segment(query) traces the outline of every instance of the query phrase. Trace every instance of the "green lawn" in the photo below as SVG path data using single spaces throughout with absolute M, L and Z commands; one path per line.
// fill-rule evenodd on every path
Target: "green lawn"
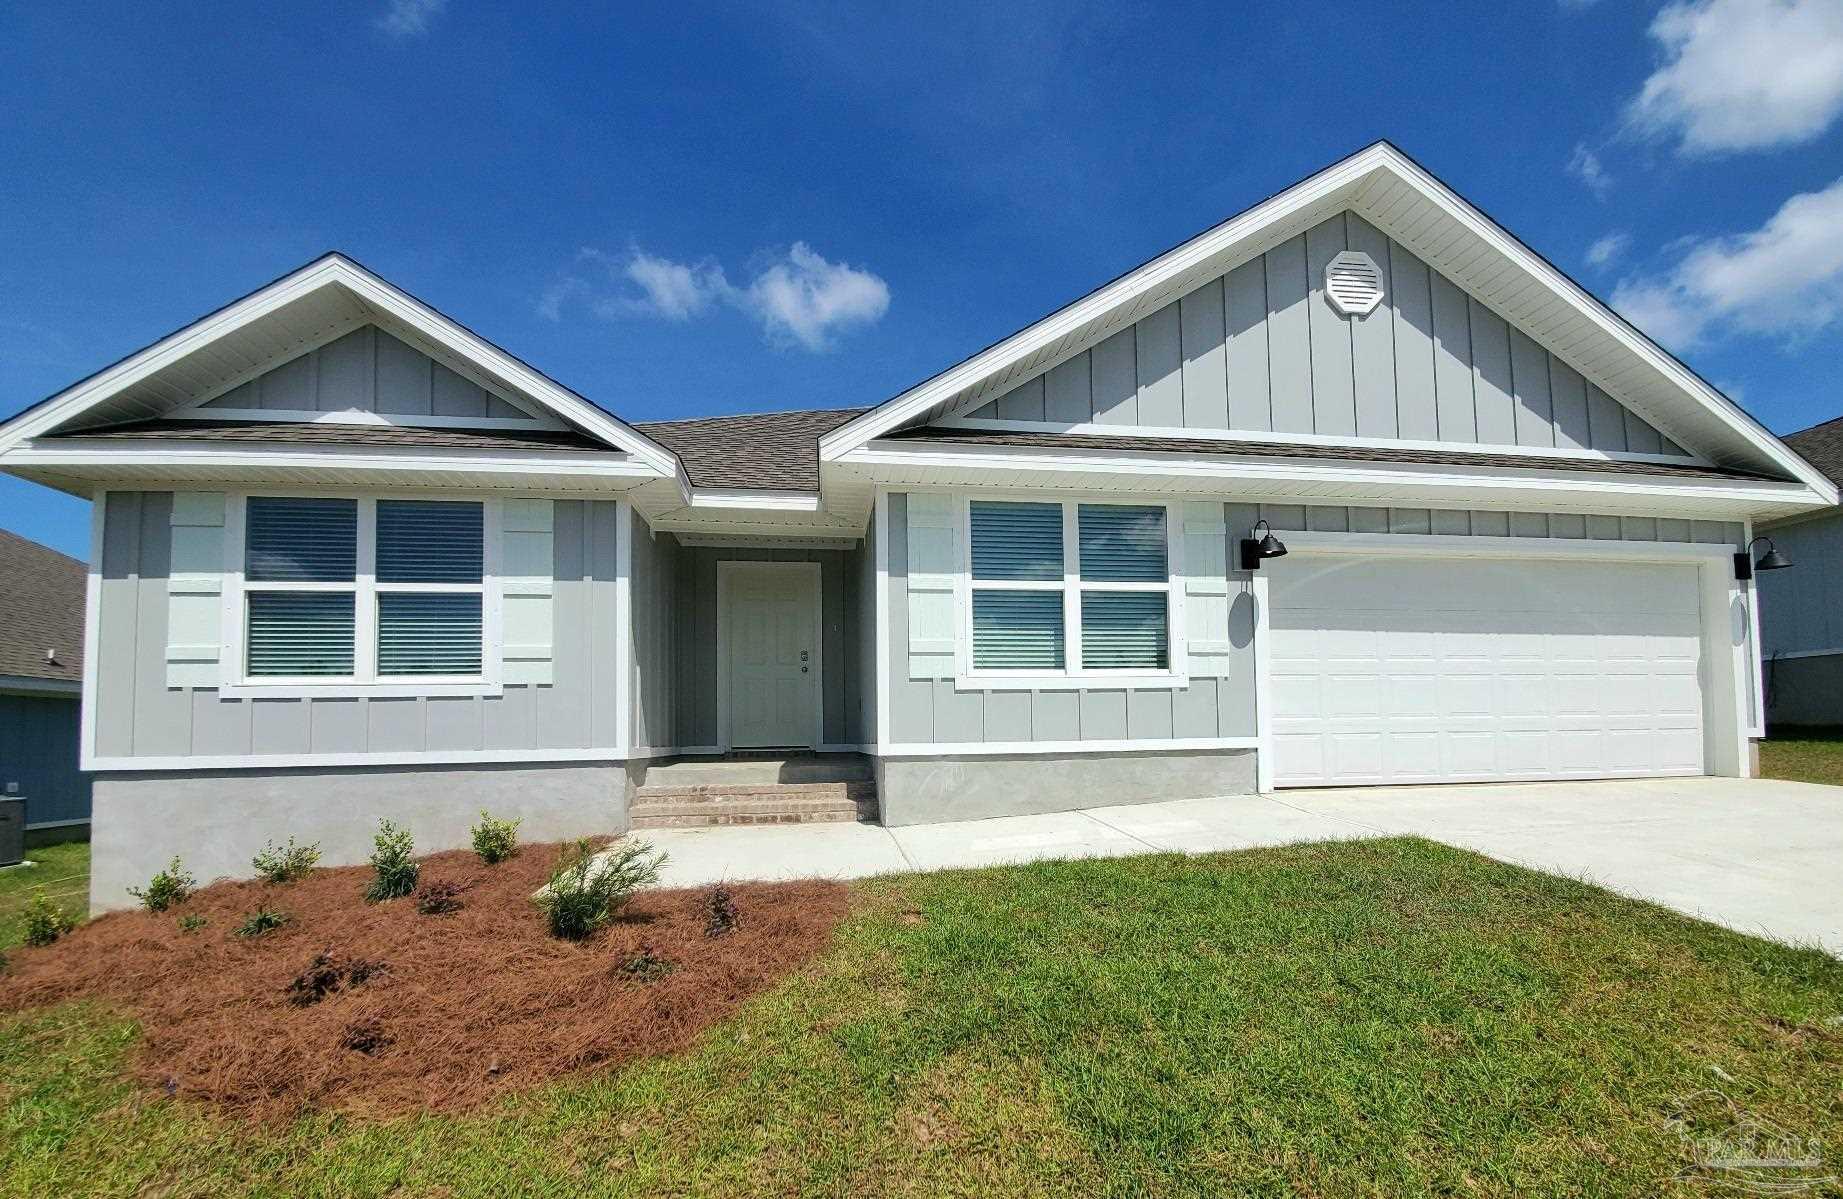
M 408 1117 L 382 1125 L 321 1117 L 279 1127 L 244 1127 L 124 1083 L 135 1027 L 104 1011 L 77 1005 L 0 1020 L 0 1187 L 14 1195 L 966 1195 L 1667 1196 L 1711 1193 L 1676 1176 L 1687 1160 L 1671 1114 L 1699 1090 L 1718 1087 L 1741 1111 L 1822 1143 L 1832 1172 L 1843 1174 L 1843 964 L 1818 952 L 1774 946 L 1584 886 L 1413 838 L 1183 857 L 1162 856 L 897 877 L 864 884 L 831 952 L 676 1058 L 569 1081 L 464 1118 Z M 1706 1096 L 1690 1102 L 1692 1133 L 1719 1136 L 1730 1118 Z
M 1761 773 L 1763 777 L 1843 786 L 1843 727 L 1828 728 L 1805 728 L 1776 731 L 1760 746 Z
M 87 912 L 90 848 L 88 842 L 71 842 L 29 849 L 25 857 L 35 865 L 0 868 L 0 951 L 19 944 L 23 941 L 23 914 L 35 888 L 42 885 L 48 897 L 74 916 L 81 917 Z

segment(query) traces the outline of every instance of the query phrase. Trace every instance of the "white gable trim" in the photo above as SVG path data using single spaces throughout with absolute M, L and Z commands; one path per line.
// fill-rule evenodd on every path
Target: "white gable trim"
M 572 423 L 624 451 L 665 477 L 678 476 L 676 456 L 645 436 L 337 252 L 325 256 L 169 336 L 21 414 L 0 428 L 0 452 L 56 429 L 117 392 L 198 351 L 232 331 L 323 288 L 341 285 L 364 303 L 400 321 L 419 336 L 488 373 Z
M 1362 211 L 1361 196 L 1385 179 L 1405 185 L 1415 202 L 1427 205 L 1453 221 L 1589 323 L 1595 336 L 1609 338 L 1658 373 L 1687 401 L 1708 412 L 1754 456 L 1781 468 L 1815 492 L 1814 502 L 1836 503 L 1837 487 L 1725 397 L 1567 277 L 1391 145 L 1378 142 L 1138 268 L 978 354 L 827 433 L 820 441 L 821 461 L 836 461 L 902 425 L 946 414 L 940 409 L 968 389 L 1027 360 L 1044 370 L 1088 347 L 1093 327 L 1111 315 L 1130 320 L 1149 306 L 1145 298 L 1183 284 L 1186 276 L 1212 263 L 1229 266 L 1266 248 L 1263 240 L 1337 206 Z

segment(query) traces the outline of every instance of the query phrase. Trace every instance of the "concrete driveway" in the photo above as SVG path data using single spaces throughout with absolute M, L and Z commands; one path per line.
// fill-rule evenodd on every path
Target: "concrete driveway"
M 1775 781 L 1693 778 L 1594 782 L 1307 790 L 898 828 L 860 823 L 663 830 L 646 835 L 672 856 L 662 884 L 687 887 L 726 879 L 845 878 L 900 871 L 982 866 L 1037 859 L 1114 856 L 1153 852 L 1208 852 L 1309 841 L 1414 834 L 1483 853 L 1504 861 L 1573 876 L 1748 933 L 1821 947 L 1843 957 L 1843 788 Z

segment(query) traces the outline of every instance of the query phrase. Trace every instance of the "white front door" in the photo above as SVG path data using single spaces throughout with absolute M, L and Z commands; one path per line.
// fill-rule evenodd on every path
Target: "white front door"
M 1704 770 L 1701 614 L 1697 570 L 1693 565 L 1507 559 L 1338 556 L 1290 556 L 1271 567 L 1270 660 L 1276 783 L 1281 786 L 1407 783 L 1693 774 Z
M 820 569 L 817 563 L 720 563 L 720 649 L 725 665 L 725 747 L 818 746 L 820 738 Z

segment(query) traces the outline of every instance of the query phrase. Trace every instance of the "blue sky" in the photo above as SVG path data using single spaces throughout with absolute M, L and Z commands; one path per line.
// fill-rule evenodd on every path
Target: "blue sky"
M 1616 303 L 1778 432 L 1843 412 L 1843 0 L 1696 0 L 1668 5 L 1611 0 L 1483 6 L 1470 24 L 1450 5 L 935 3 L 870 12 L 858 5 L 491 6 L 472 0 L 366 0 L 318 5 L 15 5 L 0 19 L 0 413 L 11 413 L 328 249 L 337 247 L 629 420 L 877 402 L 1289 183 L 1380 137 L 1388 137 L 1598 294 Z M 0 524 L 82 557 L 87 551 L 86 504 L 0 478 Z

